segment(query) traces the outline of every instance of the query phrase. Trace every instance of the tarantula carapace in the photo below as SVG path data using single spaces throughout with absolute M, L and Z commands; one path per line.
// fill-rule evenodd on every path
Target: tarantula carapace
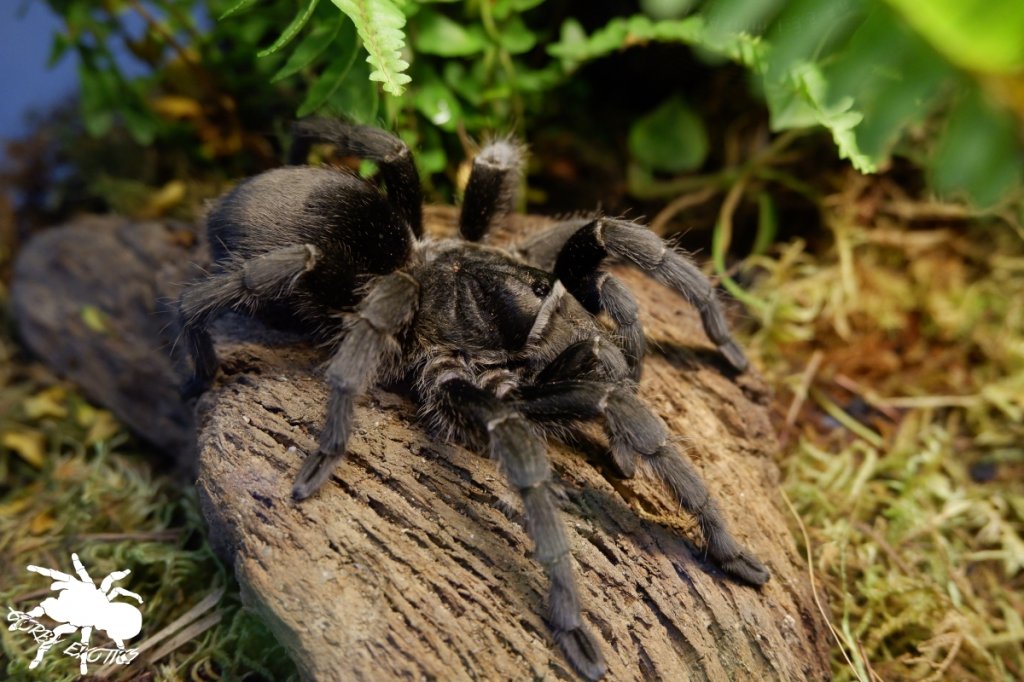
M 411 377 L 423 415 L 438 435 L 489 453 L 522 497 L 527 530 L 550 580 L 548 621 L 569 662 L 585 677 L 597 680 L 606 670 L 601 650 L 581 618 L 570 553 L 545 450 L 545 437 L 572 423 L 600 419 L 607 435 L 611 460 L 624 475 L 632 477 L 639 463 L 664 482 L 685 509 L 699 520 L 709 556 L 731 575 L 757 586 L 770 578 L 765 566 L 730 535 L 720 511 L 693 466 L 677 450 L 663 421 L 636 396 L 646 344 L 634 296 L 604 265 L 611 259 L 632 264 L 685 297 L 699 312 L 706 332 L 732 366 L 744 371 L 747 359 L 730 336 L 712 286 L 692 262 L 640 224 L 610 217 L 579 218 L 558 223 L 509 250 L 482 243 L 491 225 L 513 210 L 523 161 L 521 147 L 507 140 L 492 142 L 475 157 L 460 213 L 460 239 L 436 239 L 422 235 L 422 191 L 410 151 L 400 139 L 379 129 L 317 119 L 297 124 L 296 156 L 303 159 L 312 141 L 332 142 L 342 153 L 375 161 L 385 190 L 350 172 L 325 167 L 287 166 L 248 179 L 221 199 L 208 214 L 208 234 L 217 269 L 184 290 L 179 301 L 184 334 L 194 362 L 194 375 L 186 390 L 194 394 L 208 386 L 219 366 L 207 327 L 221 311 L 283 307 L 335 346 L 325 374 L 331 392 L 317 451 L 308 455 L 296 477 L 292 495 L 299 500 L 317 492 L 346 453 L 356 398 L 374 382 L 401 376 Z M 598 320 L 603 311 L 612 324 Z

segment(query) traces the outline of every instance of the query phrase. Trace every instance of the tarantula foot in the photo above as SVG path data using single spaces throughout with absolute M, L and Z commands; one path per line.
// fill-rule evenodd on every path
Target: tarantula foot
M 731 575 L 751 585 L 758 586 L 765 584 L 770 579 L 770 573 L 760 560 L 744 549 L 733 558 L 720 562 L 722 569 Z
M 189 401 L 199 396 L 209 388 L 211 382 L 196 376 L 193 376 L 179 387 L 179 396 L 185 401 Z
M 337 464 L 344 456 L 344 452 L 331 454 L 319 450 L 306 457 L 293 485 L 292 494 L 293 500 L 299 501 L 307 498 L 319 490 L 329 477 Z
M 733 367 L 740 372 L 744 372 L 748 368 L 749 362 L 742 350 L 734 341 L 731 340 L 720 346 L 720 352 Z
M 589 680 L 599 680 L 607 673 L 607 667 L 598 644 L 585 627 L 581 626 L 569 630 L 565 630 L 554 633 L 556 641 L 570 663 L 579 674 Z

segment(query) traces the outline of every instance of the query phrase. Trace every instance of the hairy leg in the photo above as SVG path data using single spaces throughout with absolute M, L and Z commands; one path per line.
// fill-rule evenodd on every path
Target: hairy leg
M 397 337 L 408 328 L 416 312 L 419 298 L 419 284 L 407 273 L 400 271 L 379 278 L 372 283 L 370 290 L 350 320 L 344 335 L 327 368 L 326 377 L 330 392 L 325 422 L 317 451 L 307 456 L 296 478 L 292 494 L 294 499 L 301 500 L 316 492 L 323 484 L 344 455 L 353 420 L 355 398 L 362 393 L 382 374 L 389 374 L 401 358 L 401 349 Z
M 525 260 L 535 266 L 555 273 L 566 289 L 592 314 L 597 315 L 604 310 L 615 325 L 614 339 L 625 355 L 630 368 L 630 377 L 637 382 L 641 376 L 646 344 L 643 327 L 639 319 L 639 307 L 631 292 L 616 277 L 601 268 L 602 262 L 598 261 L 590 267 L 582 267 L 570 270 L 555 271 L 559 256 L 569 239 L 590 221 L 586 219 L 575 219 L 557 224 L 534 236 L 520 245 L 517 250 Z
M 407 222 L 416 237 L 422 236 L 422 190 L 418 173 L 410 151 L 405 143 L 395 135 L 371 126 L 355 125 L 332 119 L 310 118 L 293 124 L 294 139 L 289 162 L 294 165 L 304 164 L 312 142 L 325 142 L 335 145 L 340 153 L 360 157 L 375 162 L 387 189 L 389 200 Z
M 427 406 L 450 424 L 456 432 L 473 443 L 485 447 L 504 472 L 510 484 L 522 497 L 527 531 L 535 545 L 535 558 L 546 570 L 550 583 L 548 603 L 549 622 L 556 640 L 570 662 L 584 677 L 595 681 L 604 675 L 606 667 L 599 645 L 582 620 L 568 540 L 559 512 L 550 478 L 550 470 L 543 439 L 524 416 L 508 403 L 472 383 L 470 375 L 458 368 L 457 363 L 437 363 L 430 379 L 434 386 Z
M 465 191 L 460 216 L 460 234 L 466 240 L 477 241 L 483 238 L 492 226 L 495 220 L 514 211 L 523 163 L 523 149 L 511 140 L 500 140 L 488 144 L 474 159 L 472 169 Z
M 569 422 L 603 418 L 610 444 L 612 459 L 627 478 L 634 475 L 638 461 L 644 463 L 669 489 L 683 507 L 697 519 L 705 538 L 708 555 L 725 571 L 753 585 L 761 585 L 769 579 L 769 573 L 756 556 L 737 542 L 728 530 L 725 520 L 695 468 L 683 457 L 669 440 L 668 430 L 663 421 L 646 407 L 629 387 L 609 383 L 589 381 L 564 381 L 518 388 L 515 407 L 533 421 Z
M 90 584 L 94 584 L 94 582 L 86 570 L 80 559 L 76 553 L 71 554 L 72 563 L 76 572 L 82 581 Z
M 320 257 L 319 249 L 309 243 L 274 250 L 247 261 L 230 265 L 225 271 L 213 274 L 186 287 L 179 298 L 179 316 L 182 322 L 182 334 L 194 366 L 192 377 L 181 392 L 188 398 L 207 389 L 218 369 L 218 362 L 207 327 L 217 316 L 230 309 L 253 311 L 263 302 L 286 296 L 294 287 L 300 277 L 314 268 Z
M 730 335 L 714 290 L 705 276 L 688 258 L 668 245 L 660 238 L 645 227 L 628 221 L 605 218 L 599 218 L 579 229 L 566 243 L 555 265 L 555 275 L 571 277 L 575 272 L 592 270 L 609 255 L 617 256 L 631 263 L 658 281 L 681 294 L 698 310 L 706 332 L 729 362 L 740 371 L 745 370 L 748 363 L 742 351 Z

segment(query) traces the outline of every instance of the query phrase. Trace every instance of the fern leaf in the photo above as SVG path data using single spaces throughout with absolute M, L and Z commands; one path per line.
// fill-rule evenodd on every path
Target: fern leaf
M 319 0 L 310 0 L 304 10 L 297 14 L 275 42 L 269 47 L 257 53 L 258 58 L 265 57 L 278 51 L 294 39 L 297 34 L 305 27 L 315 10 Z
M 367 61 L 373 68 L 369 76 L 370 80 L 380 82 L 385 91 L 395 96 L 399 96 L 404 93 L 404 86 L 412 79 L 404 72 L 410 65 L 401 58 L 401 52 L 405 45 L 405 34 L 403 30 L 406 21 L 406 17 L 393 0 L 331 0 L 335 5 L 353 21 L 364 46 L 369 54 Z

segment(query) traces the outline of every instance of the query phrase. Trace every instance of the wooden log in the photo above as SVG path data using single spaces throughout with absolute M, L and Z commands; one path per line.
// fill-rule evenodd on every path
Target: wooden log
M 290 499 L 291 484 L 305 453 L 313 450 L 323 418 L 327 392 L 319 374 L 327 353 L 297 337 L 230 314 L 214 328 L 223 370 L 215 386 L 198 401 L 199 495 L 215 547 L 233 564 L 247 603 L 266 619 L 309 679 L 379 680 L 400 679 L 575 679 L 542 618 L 547 579 L 534 561 L 514 497 L 491 461 L 457 446 L 433 441 L 415 418 L 416 407 L 398 390 L 373 389 L 360 404 L 348 458 L 318 495 L 299 504 Z M 766 407 L 769 390 L 753 372 L 735 377 L 707 342 L 694 311 L 682 300 L 634 271 L 619 272 L 641 302 L 650 346 L 640 395 L 663 417 L 716 495 L 736 537 L 769 565 L 773 579 L 760 590 L 736 583 L 702 557 L 699 532 L 658 484 L 641 478 L 622 480 L 601 461 L 599 440 L 585 437 L 570 447 L 552 442 L 550 452 L 555 474 L 565 491 L 564 518 L 569 528 L 585 617 L 602 643 L 612 680 L 816 680 L 829 678 L 827 630 L 808 586 L 806 567 L 795 547 L 777 491 L 776 444 Z M 98 300 L 118 331 L 101 337 L 117 360 L 102 359 L 97 370 L 66 370 L 71 377 L 117 387 L 107 374 L 156 357 L 132 351 L 148 333 L 152 350 L 168 342 L 167 311 L 156 306 L 158 325 L 127 322 L 146 306 L 119 307 L 123 293 L 80 293 L 81 277 L 93 286 L 133 287 L 170 299 L 183 278 L 154 278 L 154 268 L 130 268 L 122 275 L 96 279 L 67 264 L 84 242 L 78 232 L 48 240 L 44 250 L 64 253 L 48 278 L 71 277 L 54 291 L 61 300 Z M 143 264 L 195 259 L 195 252 L 157 238 L 140 241 L 125 235 L 123 225 L 98 242 L 110 249 L 136 249 Z M 155 416 L 174 413 L 178 378 L 162 359 L 154 390 L 153 416 L 133 419 L 151 436 Z M 38 343 L 40 336 L 64 334 L 65 341 L 83 333 L 76 325 L 60 325 L 67 309 L 47 324 L 34 314 L 26 339 L 45 358 L 55 345 Z M 40 269 L 20 267 L 15 289 L 19 324 L 26 318 L 26 291 L 38 302 L 48 286 L 24 278 Z M 429 211 L 428 228 L 441 232 L 452 230 L 451 210 Z M 126 403 L 94 389 L 91 394 L 124 418 Z M 514 222 L 513 236 L 537 226 L 525 219 Z M 58 368 L 72 365 L 58 352 Z M 121 259 L 108 255 L 108 271 Z
M 178 334 L 172 307 L 182 284 L 200 273 L 196 263 L 206 261 L 193 226 L 180 223 L 140 222 L 118 217 L 93 216 L 39 233 L 19 251 L 12 278 L 11 307 L 18 335 L 26 346 L 59 375 L 76 383 L 91 400 L 112 410 L 133 431 L 187 470 L 195 465 L 195 429 L 192 411 L 179 398 L 177 385 L 180 379 L 169 353 Z
M 304 455 L 315 448 L 328 393 L 318 371 L 326 353 L 237 318 L 220 329 L 218 350 L 225 364 L 222 380 L 200 400 L 200 495 L 212 535 L 233 560 L 246 596 L 293 651 L 301 670 L 311 679 L 377 680 L 398 679 L 488 680 L 574 678 L 542 619 L 547 583 L 516 512 L 503 514 L 515 498 L 490 460 L 457 446 L 432 441 L 415 418 L 416 406 L 400 394 L 377 387 L 361 402 L 347 459 L 317 497 L 294 504 L 287 495 Z M 719 499 L 737 537 L 766 561 L 774 576 L 761 590 L 738 584 L 701 558 L 698 531 L 659 485 L 642 479 L 623 480 L 601 462 L 593 441 L 569 447 L 552 443 L 550 451 L 556 476 L 567 494 L 563 515 L 569 527 L 585 616 L 604 645 L 611 680 L 818 680 L 830 677 L 825 625 L 813 602 L 804 565 L 786 525 L 777 487 L 776 444 L 766 408 L 768 388 L 753 372 L 736 378 L 707 343 L 696 314 L 683 300 L 634 271 L 619 273 L 640 299 L 652 352 L 642 382 L 642 396 L 666 421 Z M 453 215 L 431 211 L 427 229 L 449 234 Z M 537 226 L 526 219 L 515 222 L 511 237 Z

